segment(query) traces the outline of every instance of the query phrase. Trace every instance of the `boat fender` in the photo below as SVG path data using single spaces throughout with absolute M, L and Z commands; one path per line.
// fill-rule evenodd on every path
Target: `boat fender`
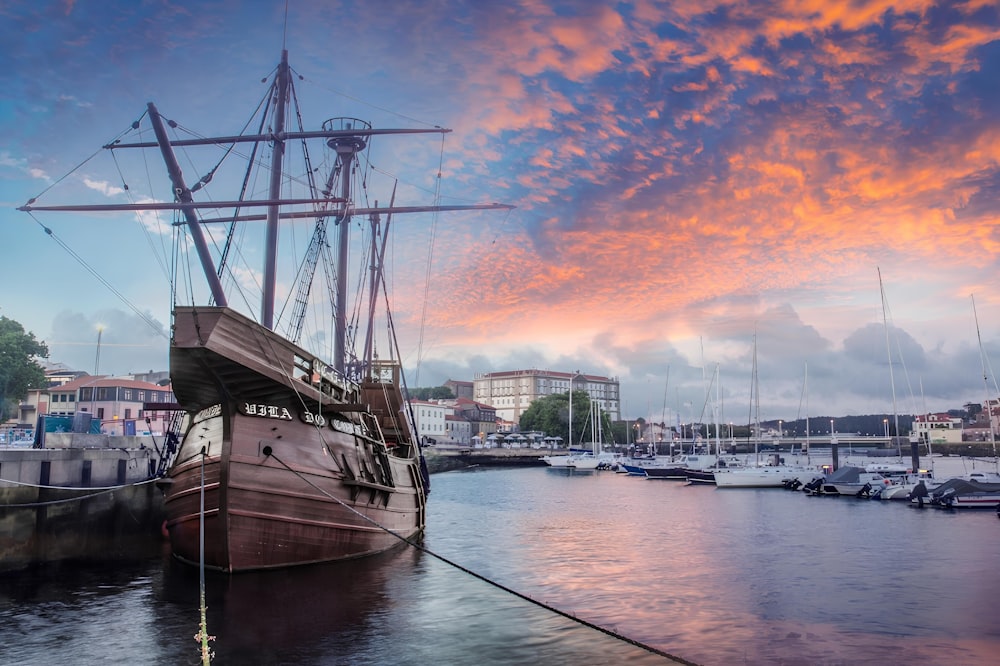
M 170 534 L 169 533 L 168 525 L 166 520 L 164 520 L 161 525 L 161 535 L 165 538 L 169 538 Z

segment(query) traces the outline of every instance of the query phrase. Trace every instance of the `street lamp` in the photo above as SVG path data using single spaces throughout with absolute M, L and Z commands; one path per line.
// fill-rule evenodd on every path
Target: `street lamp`
M 778 436 L 779 440 L 782 438 L 783 434 L 783 420 L 779 419 L 779 423 Z
M 95 366 L 95 376 L 99 374 L 100 349 L 101 347 L 101 339 L 104 327 L 103 324 L 98 324 L 97 327 L 98 334 L 97 339 L 96 351 Z
M 888 419 L 886 418 L 883 419 L 885 437 L 887 441 L 889 438 L 889 436 Z

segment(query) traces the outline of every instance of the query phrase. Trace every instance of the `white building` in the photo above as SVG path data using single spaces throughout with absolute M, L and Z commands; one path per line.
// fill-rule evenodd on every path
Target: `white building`
M 473 435 L 472 424 L 466 417 L 460 414 L 446 414 L 445 419 L 445 423 L 447 435 L 447 442 L 466 445 L 471 444 Z
M 451 408 L 444 405 L 432 402 L 417 400 L 410 400 L 416 424 L 417 436 L 426 443 L 436 443 L 440 440 L 445 440 L 449 437 L 446 427 L 446 417 L 453 412 Z
M 477 374 L 473 382 L 474 400 L 495 407 L 498 419 L 518 424 L 522 414 L 534 400 L 550 395 L 569 392 L 571 383 L 574 391 L 584 391 L 613 421 L 620 420 L 620 388 L 618 379 L 575 372 L 569 373 L 533 369 Z
M 963 439 L 963 419 L 952 417 L 945 413 L 932 414 L 916 415 L 912 424 L 913 431 L 921 442 L 933 444 L 944 443 L 961 443 Z

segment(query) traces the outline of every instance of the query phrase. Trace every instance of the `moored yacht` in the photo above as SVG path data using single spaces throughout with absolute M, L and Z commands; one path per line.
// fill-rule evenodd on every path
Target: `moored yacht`
M 677 457 L 666 465 L 646 468 L 646 474 L 648 478 L 656 479 L 687 480 L 686 469 L 706 469 L 714 465 L 718 460 L 717 456 L 709 454 L 685 454 Z
M 786 481 L 797 481 L 803 484 L 807 483 L 823 473 L 819 466 L 763 465 L 763 466 L 718 470 L 715 474 L 715 482 L 718 487 L 739 488 L 762 488 L 766 487 L 783 488 Z
M 688 483 L 693 484 L 708 484 L 713 485 L 716 483 L 715 476 L 717 472 L 745 468 L 745 463 L 741 457 L 733 455 L 720 456 L 714 463 L 707 467 L 690 467 L 683 469 Z

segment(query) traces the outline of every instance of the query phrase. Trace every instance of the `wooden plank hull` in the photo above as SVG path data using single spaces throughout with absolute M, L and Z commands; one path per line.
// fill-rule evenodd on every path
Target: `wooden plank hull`
M 361 557 L 388 550 L 419 534 L 424 527 L 426 491 L 417 453 L 404 422 L 396 416 L 403 402 L 395 385 L 358 385 L 345 381 L 336 387 L 304 382 L 295 375 L 306 352 L 226 308 L 178 309 L 171 360 L 175 394 L 188 413 L 180 451 L 164 485 L 167 526 L 174 555 L 187 562 L 200 562 L 200 524 L 204 515 L 205 565 L 230 572 L 280 567 Z

